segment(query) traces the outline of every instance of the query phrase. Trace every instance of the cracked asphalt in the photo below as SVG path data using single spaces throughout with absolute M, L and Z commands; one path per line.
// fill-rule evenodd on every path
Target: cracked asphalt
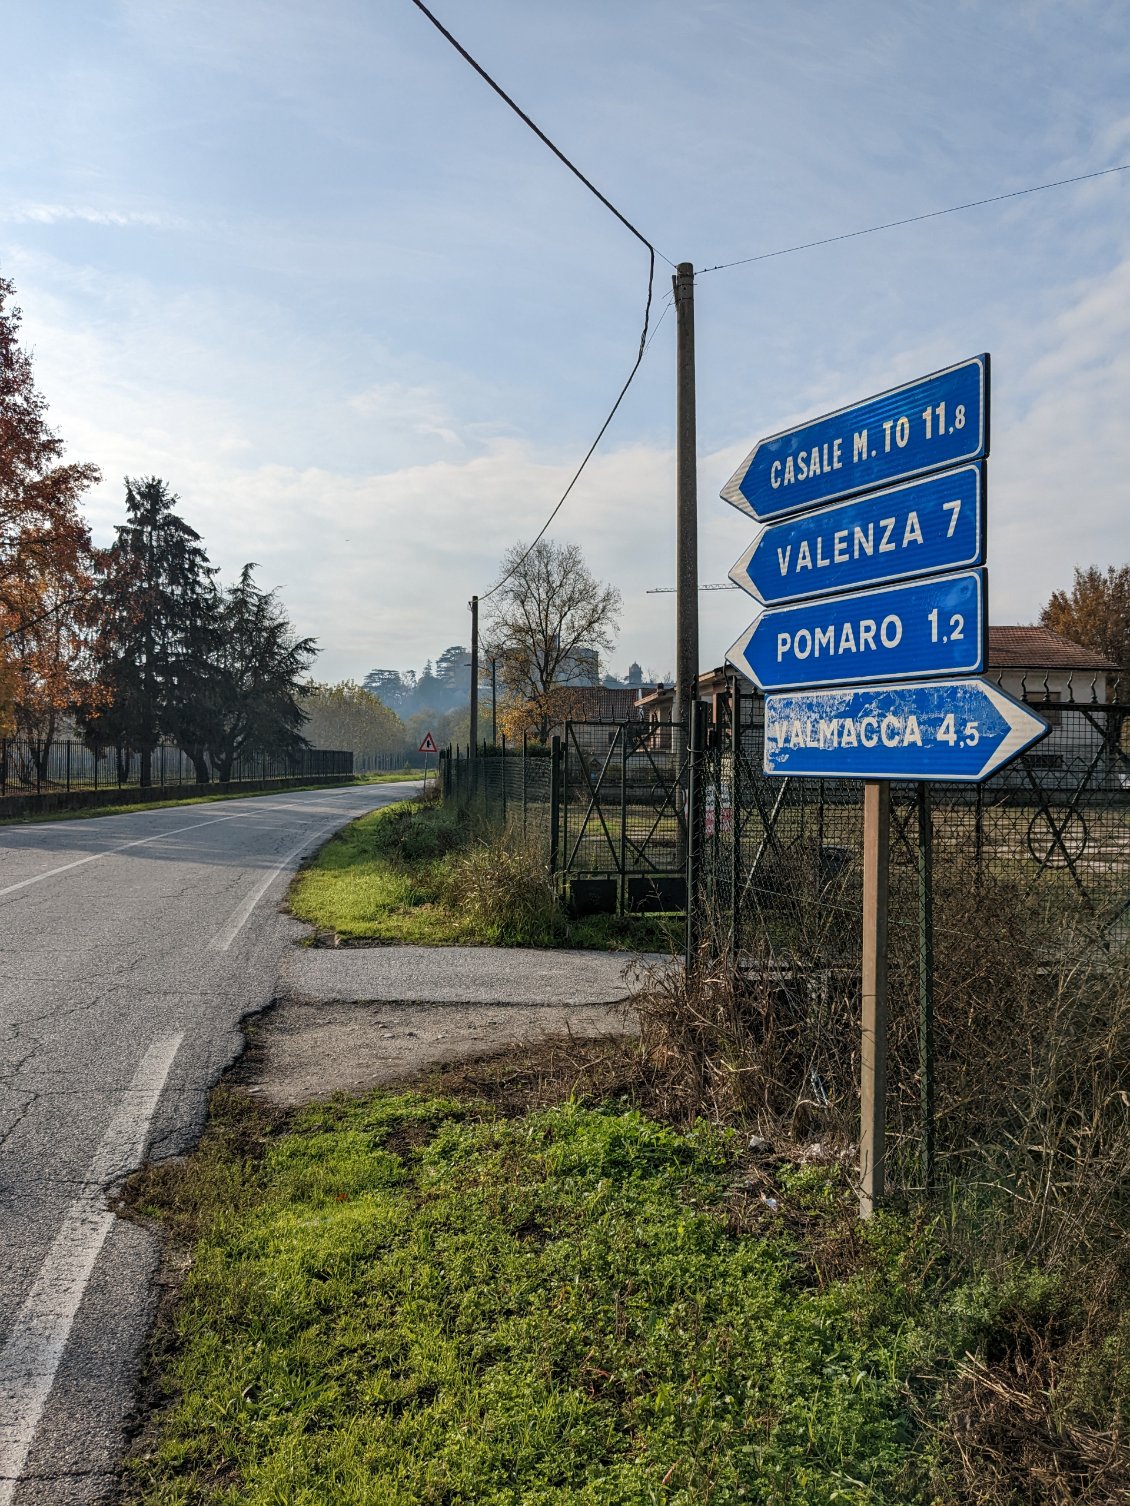
M 209 1090 L 241 1048 L 240 1019 L 270 1003 L 284 953 L 301 930 L 278 909 L 291 870 L 335 828 L 365 811 L 415 792 L 399 784 L 280 795 L 117 816 L 0 829 L 0 1398 L 0 1506 L 82 1506 L 111 1499 L 139 1361 L 155 1303 L 156 1243 L 146 1230 L 105 1215 L 106 1193 L 145 1156 L 177 1155 L 191 1146 L 202 1125 Z

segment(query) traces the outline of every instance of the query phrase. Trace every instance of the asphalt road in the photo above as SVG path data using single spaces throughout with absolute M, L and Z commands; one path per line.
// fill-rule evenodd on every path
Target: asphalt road
M 284 954 L 298 929 L 278 908 L 291 870 L 336 827 L 368 809 L 415 792 L 409 784 L 296 793 L 0 830 L 0 1506 L 64 1506 L 105 1501 L 112 1491 L 141 1350 L 153 1314 L 158 1253 L 151 1235 L 107 1211 L 106 1192 L 148 1155 L 165 1156 L 187 1150 L 200 1130 L 209 1089 L 241 1048 L 240 1017 L 269 1003 Z

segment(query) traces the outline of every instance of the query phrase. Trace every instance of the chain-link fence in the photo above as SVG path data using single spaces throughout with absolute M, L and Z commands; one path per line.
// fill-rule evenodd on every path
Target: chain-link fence
M 460 749 L 445 758 L 444 787 L 446 796 L 463 804 L 474 803 L 490 818 L 519 830 L 542 851 L 566 902 L 575 914 L 685 909 L 686 897 L 686 754 L 673 751 L 669 725 L 658 734 L 647 723 L 637 722 L 568 722 L 550 744 L 489 749 L 467 758 Z
M 850 1124 L 859 1081 L 862 782 L 767 776 L 763 771 L 764 716 L 762 699 L 737 690 L 716 699 L 710 724 L 569 723 L 549 747 L 445 757 L 444 791 L 535 841 L 572 913 L 685 909 L 690 880 L 689 955 L 724 986 L 734 1085 L 750 1084 L 772 1071 L 794 1111 Z M 1051 723 L 1050 735 L 984 785 L 894 784 L 891 791 L 889 922 L 890 1133 L 892 1180 L 930 1180 L 945 1157 L 968 1160 L 969 1146 L 1021 1137 L 1041 1091 L 1048 1115 L 1088 1096 L 1076 1078 L 1090 1060 L 1073 1056 L 1074 1010 L 1095 1007 L 1130 947 L 1130 704 L 1038 693 L 1028 703 Z M 985 1118 L 996 1095 L 1019 1091 L 1013 1071 L 1018 1050 L 1029 1063 L 1025 1104 L 1010 1106 L 1008 1121 Z M 1089 1062 L 1096 1083 L 1122 1048 Z
M 135 788 L 140 786 L 142 755 L 123 749 L 93 750 L 82 741 L 63 739 L 46 743 L 25 739 L 0 740 L 0 797 Z M 347 776 L 353 773 L 353 754 L 349 751 L 308 748 L 291 755 L 252 754 L 235 760 L 231 773 L 231 782 L 249 782 L 291 777 L 318 778 Z M 198 784 L 196 765 L 180 748 L 162 744 L 151 753 L 150 776 L 154 788 Z

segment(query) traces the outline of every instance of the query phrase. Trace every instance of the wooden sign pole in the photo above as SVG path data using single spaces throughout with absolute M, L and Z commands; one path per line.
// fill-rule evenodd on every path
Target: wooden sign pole
M 870 1218 L 884 1193 L 887 1002 L 887 955 L 890 785 L 887 781 L 867 780 L 864 785 L 861 1064 L 860 1087 L 860 1216 Z

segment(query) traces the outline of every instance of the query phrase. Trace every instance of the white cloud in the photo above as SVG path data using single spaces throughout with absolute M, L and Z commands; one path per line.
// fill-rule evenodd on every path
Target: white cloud
M 407 386 L 393 382 L 384 382 L 370 387 L 348 398 L 348 406 L 360 416 L 375 418 L 381 422 L 423 436 L 438 438 L 446 444 L 459 445 L 463 443 L 443 405 L 434 392 L 423 386 Z
M 0 218 L 11 223 L 38 224 L 48 225 L 66 222 L 80 222 L 95 225 L 122 227 L 134 225 L 163 229 L 183 228 L 186 222 L 181 218 L 162 211 L 120 210 L 99 208 L 86 205 L 73 205 L 38 203 L 23 203 L 4 209 L 0 206 Z

